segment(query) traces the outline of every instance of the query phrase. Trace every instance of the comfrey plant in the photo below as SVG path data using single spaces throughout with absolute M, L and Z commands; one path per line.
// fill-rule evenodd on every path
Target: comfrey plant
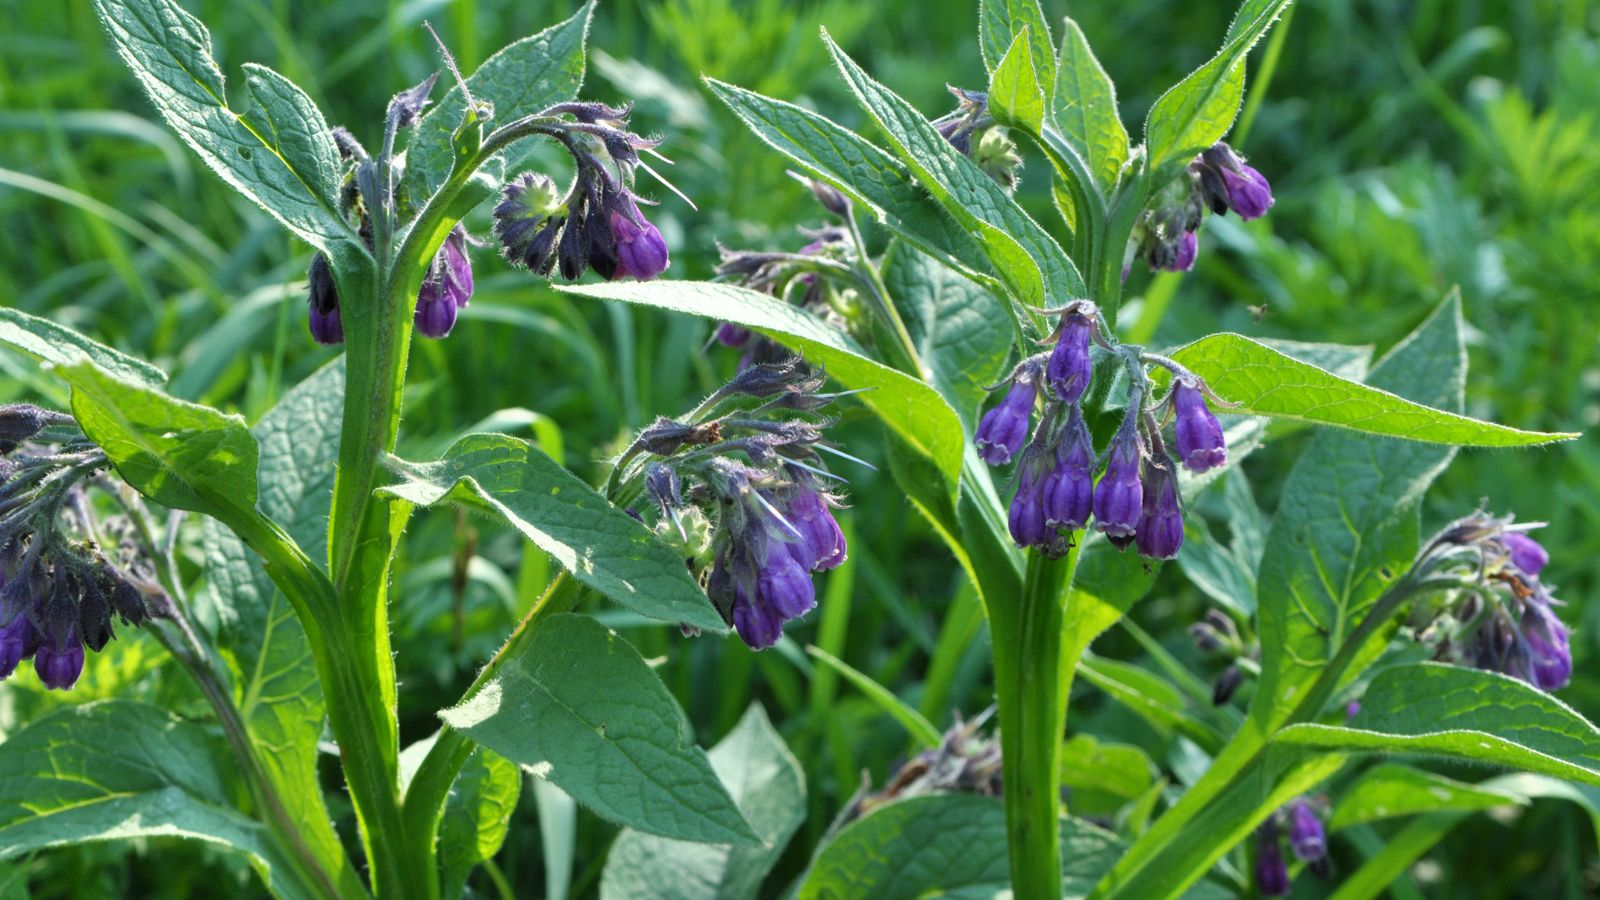
M 804 249 L 727 251 L 716 283 L 580 286 L 573 293 L 692 312 L 720 322 L 712 336 L 755 364 L 776 347 L 801 352 L 849 389 L 884 423 L 891 475 L 952 551 L 983 600 L 991 640 L 1003 773 L 999 800 L 953 793 L 885 802 L 834 833 L 813 858 L 801 896 L 857 896 L 868 879 L 851 861 L 885 859 L 899 892 L 941 888 L 930 869 L 959 884 L 984 883 L 997 860 L 964 839 L 960 861 L 924 866 L 938 821 L 1007 848 L 1011 889 L 1022 898 L 1061 894 L 1064 845 L 1090 856 L 1065 861 L 1090 897 L 1173 897 L 1205 878 L 1245 891 L 1254 853 L 1269 891 L 1288 888 L 1287 859 L 1311 861 L 1312 821 L 1289 802 L 1330 782 L 1333 827 L 1366 820 L 1340 814 L 1340 793 L 1403 776 L 1381 765 L 1348 776 L 1367 754 L 1414 748 L 1592 781 L 1600 774 L 1569 752 L 1549 764 L 1536 746 L 1569 726 L 1600 747 L 1595 730 L 1536 687 L 1559 680 L 1568 638 L 1525 570 L 1505 574 L 1496 536 L 1478 543 L 1479 577 L 1438 567 L 1468 565 L 1467 554 L 1420 553 L 1420 498 L 1458 446 L 1529 446 L 1571 437 L 1526 432 L 1460 416 L 1464 363 L 1459 301 L 1452 296 L 1375 366 L 1360 348 L 1256 341 L 1237 334 L 1193 335 L 1177 348 L 1145 347 L 1155 322 L 1125 317 L 1124 292 L 1152 272 L 1183 273 L 1205 258 L 1207 217 L 1228 216 L 1265 228 L 1282 189 L 1228 135 L 1242 104 L 1248 54 L 1286 8 L 1288 0 L 1246 0 L 1217 55 L 1155 101 L 1136 144 L 1119 117 L 1114 88 L 1074 21 L 1055 31 L 1035 0 L 998 0 L 980 5 L 979 40 L 988 78 L 986 89 L 954 88 L 955 109 L 929 115 L 877 82 L 824 34 L 830 53 L 881 144 L 803 107 L 709 79 L 708 88 L 808 181 L 828 218 Z M 1143 799 L 1126 814 L 1152 820 L 1115 838 L 1074 817 L 1062 788 L 1069 689 L 1078 673 L 1164 730 L 1178 729 L 1210 764 L 1175 800 Z M 1196 580 L 1232 605 L 1201 637 L 1231 661 L 1211 690 L 1194 677 L 1197 708 L 1156 713 L 1161 705 L 1085 656 L 1090 644 L 1155 587 L 1162 562 L 1176 559 L 1185 570 L 1226 562 L 1237 578 Z M 1330 427 L 1307 443 L 1267 527 L 1236 464 L 1274 435 L 1272 418 Z M 1220 547 L 1195 521 L 1199 493 L 1221 481 L 1250 546 Z M 1063 227 L 1048 230 L 1013 201 L 1012 190 L 1025 178 L 1048 179 Z M 1146 641 L 1166 673 L 1184 668 L 1154 639 Z M 1514 677 L 1424 660 L 1431 656 L 1511 673 Z M 938 733 L 911 720 L 914 737 L 932 747 Z M 1315 866 L 1332 870 L 1328 830 Z M 1527 713 L 1495 712 L 1499 699 Z M 1426 697 L 1431 715 L 1409 714 Z

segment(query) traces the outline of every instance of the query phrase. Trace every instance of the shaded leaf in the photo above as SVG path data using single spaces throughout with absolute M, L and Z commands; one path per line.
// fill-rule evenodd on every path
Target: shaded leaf
M 71 363 L 86 357 L 120 380 L 157 388 L 166 381 L 166 374 L 155 366 L 99 343 L 69 328 L 12 308 L 0 308 L 0 341 L 5 343 L 43 362 L 58 365 Z
M 1327 823 L 1328 831 L 1334 831 L 1385 819 L 1446 810 L 1473 811 L 1526 802 L 1518 793 L 1458 781 L 1428 771 L 1397 763 L 1384 763 L 1368 769 L 1358 778 L 1339 790 L 1333 812 Z

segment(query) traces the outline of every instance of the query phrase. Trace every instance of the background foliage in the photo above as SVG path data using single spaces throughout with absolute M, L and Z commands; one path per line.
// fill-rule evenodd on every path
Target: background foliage
M 1263 221 L 1211 220 L 1196 271 L 1183 279 L 1135 274 L 1123 324 L 1135 340 L 1173 346 L 1208 331 L 1389 347 L 1418 323 L 1451 286 L 1460 285 L 1472 333 L 1467 413 L 1532 429 L 1590 431 L 1578 444 L 1520 454 L 1465 450 L 1428 498 L 1425 528 L 1486 504 L 1540 521 L 1574 634 L 1575 678 L 1562 699 L 1600 719 L 1600 676 L 1592 669 L 1600 621 L 1600 456 L 1595 273 L 1600 263 L 1600 11 L 1584 0 L 1499 3 L 1452 0 L 1302 0 L 1276 42 L 1252 58 L 1252 102 L 1233 140 L 1271 180 L 1280 203 Z M 172 394 L 238 410 L 252 421 L 331 356 L 305 336 L 302 278 L 309 253 L 209 173 L 162 126 L 108 46 L 87 5 L 18 3 L 0 8 L 0 295 L 6 304 L 68 324 L 175 372 Z M 635 127 L 660 133 L 698 213 L 666 194 L 656 219 L 673 248 L 674 278 L 708 277 L 716 247 L 795 248 L 794 226 L 822 221 L 808 194 L 697 82 L 700 73 L 808 105 L 865 128 L 815 35 L 821 24 L 880 80 L 934 116 L 949 107 L 945 82 L 981 88 L 975 5 L 962 0 L 785 3 L 778 0 L 612 0 L 598 10 L 586 97 L 638 100 Z M 867 769 L 876 784 L 913 748 L 902 725 L 802 647 L 813 643 L 906 698 L 940 729 L 990 702 L 980 608 L 956 565 L 884 473 L 852 472 L 851 562 L 825 579 L 820 608 L 774 651 L 755 655 L 734 640 L 692 639 L 612 608 L 600 614 L 660 667 L 705 747 L 727 738 L 757 700 L 803 766 L 809 811 L 769 885 L 792 878 Z M 657 414 L 684 410 L 734 368 L 732 352 L 702 352 L 708 333 L 699 320 L 563 296 L 489 261 L 483 250 L 476 297 L 449 341 L 417 343 L 407 396 L 405 457 L 429 458 L 481 422 L 527 434 L 590 482 L 622 438 Z M 492 49 L 570 13 L 578 4 L 427 0 L 381 4 L 201 0 L 186 5 L 208 23 L 237 94 L 241 60 L 273 64 L 371 146 L 387 96 L 438 66 L 419 21 L 431 19 L 469 72 Z M 550 564 L 515 533 L 439 510 L 416 518 L 403 548 L 392 615 L 403 696 L 402 744 L 434 730 L 424 711 L 451 704 L 545 582 Z M 1576 805 L 1547 802 L 1465 822 L 1393 888 L 1399 896 L 1542 896 L 1600 888 L 1600 863 L 1590 825 Z M 1184 632 L 1209 600 L 1170 568 L 1152 597 L 1094 647 L 1100 659 L 1076 690 L 1072 730 L 1141 747 L 1170 778 L 1192 778 L 1188 740 L 1139 718 L 1100 692 L 1118 661 L 1145 664 L 1155 643 L 1207 676 Z M 157 841 L 59 851 L 13 861 L 0 874 L 0 892 L 53 896 L 210 894 L 220 882 L 259 891 L 245 864 L 190 844 Z M 1077 1 L 1071 10 L 1120 88 L 1124 121 L 1139 122 L 1158 89 L 1208 57 L 1229 16 L 1226 4 Z M 616 829 L 544 786 L 523 793 L 505 849 L 469 886 L 488 895 L 592 896 Z M 128 631 L 118 652 L 95 656 L 77 692 L 46 696 L 29 669 L 0 687 L 0 734 L 55 704 L 134 696 L 197 712 L 204 706 L 152 642 Z M 1269 510 L 1306 433 L 1278 438 L 1244 463 L 1261 509 Z M 0 400 L 60 393 L 17 360 L 0 355 Z M 1378 822 L 1334 848 L 1347 869 L 1403 826 Z M 1050 203 L 1045 163 L 1031 158 L 1018 196 L 1043 219 Z M 840 435 L 855 453 L 883 462 L 878 427 L 847 422 Z

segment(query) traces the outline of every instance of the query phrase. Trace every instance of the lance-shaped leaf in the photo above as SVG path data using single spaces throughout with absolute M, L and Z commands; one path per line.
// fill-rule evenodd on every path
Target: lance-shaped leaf
M 996 283 L 978 241 L 962 227 L 918 184 L 904 164 L 869 141 L 815 112 L 707 77 L 705 83 L 761 139 L 815 177 L 836 186 L 859 205 L 871 210 L 883 225 L 912 244 L 982 282 Z
M 1262 649 L 1262 678 L 1252 713 L 1273 728 L 1280 723 L 1387 586 L 1407 569 L 1419 545 L 1418 500 L 1454 453 L 1448 446 L 1394 441 L 1340 430 L 1319 433 L 1296 462 L 1283 488 L 1261 560 L 1257 589 Z M 1466 367 L 1458 297 L 1450 296 L 1431 317 L 1374 368 L 1370 384 L 1436 408 L 1460 409 Z
M 1144 130 L 1151 171 L 1172 159 L 1179 159 L 1203 149 L 1226 136 L 1238 114 L 1243 101 L 1246 59 L 1249 51 L 1266 33 L 1289 4 L 1291 0 L 1245 0 L 1235 18 L 1223 47 L 1214 57 L 1158 98 L 1149 113 Z
M 1052 108 L 1052 120 L 1067 140 L 1079 153 L 1101 190 L 1108 193 L 1116 186 L 1122 166 L 1129 159 L 1130 145 L 1128 133 L 1120 117 L 1113 83 L 1093 53 L 1080 27 L 1068 17 L 1061 48 Z
M 119 55 L 141 83 L 160 115 L 218 175 L 309 243 L 327 250 L 333 243 L 360 241 L 338 211 L 340 163 L 325 121 L 311 99 L 288 79 L 262 66 L 246 66 L 246 84 L 255 107 L 244 117 L 227 107 L 223 75 L 212 55 L 209 31 L 174 0 L 95 0 L 96 10 Z
M 169 397 L 153 388 L 121 381 L 91 361 L 81 359 L 75 363 L 58 367 L 56 371 L 73 386 L 72 411 L 86 434 L 103 449 L 121 476 L 147 497 L 167 507 L 206 513 L 228 522 L 256 514 L 258 445 L 241 417 Z
M 601 900 L 623 900 L 645 896 L 666 900 L 748 900 L 757 896 L 763 880 L 806 815 L 804 773 L 758 704 L 750 706 L 736 727 L 708 753 L 711 765 L 763 842 L 764 846 L 724 846 L 688 843 L 625 829 L 608 852 L 600 889 Z
M 1022 47 L 1027 57 L 1028 67 L 1035 73 L 1042 90 L 1041 99 L 1047 101 L 1056 79 L 1056 54 L 1047 20 L 1038 0 L 981 0 L 979 16 L 980 28 L 980 48 L 987 70 L 996 74 L 1004 67 L 1004 57 L 1016 48 L 1018 39 L 1023 41 Z
M 1339 790 L 1327 828 L 1332 831 L 1381 820 L 1447 810 L 1474 811 L 1527 802 L 1522 795 L 1493 787 L 1462 782 L 1428 771 L 1397 763 L 1385 763 L 1370 768 L 1359 777 Z
M 995 69 L 991 78 L 988 96 L 988 105 L 996 120 L 1006 125 L 1020 128 L 1035 134 L 1039 132 L 1046 112 L 1046 94 L 1030 53 L 1028 28 L 1024 27 Z
M 664 685 L 631 645 L 587 616 L 564 614 L 547 618 L 519 653 L 505 661 L 494 676 L 455 707 L 439 713 L 445 722 L 479 743 L 548 780 L 603 817 L 643 832 L 689 841 L 747 845 L 762 843 L 712 768 L 704 752 L 694 745 L 688 720 Z
M 905 100 L 872 79 L 825 34 L 827 44 L 846 81 L 862 105 L 884 131 L 898 155 L 921 184 L 959 222 L 976 233 L 995 270 L 1021 301 L 1038 309 L 1058 305 L 1068 299 L 1087 296 L 1080 274 L 1061 248 L 1007 193 L 966 156 L 955 149 L 921 113 Z
M 419 505 L 431 506 L 447 500 L 489 514 L 509 524 L 550 555 L 581 583 L 648 617 L 718 631 L 726 627 L 681 560 L 644 525 L 626 513 L 529 442 L 499 434 L 471 434 L 456 441 L 439 461 L 418 464 L 396 461 L 397 480 L 381 492 Z
M 246 853 L 274 896 L 295 898 L 327 896 L 291 874 L 289 861 L 280 855 L 264 826 L 240 812 L 234 804 L 244 794 L 225 743 L 212 730 L 185 721 L 153 705 L 120 700 L 105 700 L 61 709 L 9 735 L 0 754 L 0 859 L 65 844 L 153 837 L 178 837 L 204 841 Z
M 849 389 L 870 389 L 860 397 L 894 431 L 936 463 L 952 495 L 960 472 L 964 440 L 960 421 L 948 403 L 925 383 L 875 361 L 851 338 L 804 311 L 759 292 L 732 285 L 716 283 L 659 281 L 651 282 L 613 283 L 560 287 L 569 294 L 649 306 L 731 322 L 765 334 L 803 356 L 810 364 L 824 366 L 828 374 Z
M 493 114 L 489 127 L 503 125 L 573 98 L 581 87 L 586 69 L 585 44 L 594 4 L 591 0 L 570 18 L 540 32 L 511 43 L 489 58 L 466 81 L 474 102 L 493 104 Z M 437 105 L 426 111 L 413 127 L 407 151 L 403 191 L 418 206 L 444 183 L 453 163 L 452 135 L 461 124 L 467 106 L 459 85 L 452 85 Z
M 1171 357 L 1203 378 L 1208 386 L 1222 398 L 1238 405 L 1226 411 L 1294 420 L 1414 441 L 1461 446 L 1507 447 L 1535 445 L 1576 438 L 1577 434 L 1532 432 L 1480 420 L 1417 403 L 1378 387 L 1351 381 L 1245 337 L 1226 333 L 1207 336 L 1174 352 Z
M 1276 740 L 1283 743 L 1338 750 L 1441 755 L 1600 785 L 1600 730 L 1559 700 L 1516 679 L 1490 672 L 1430 663 L 1386 669 L 1376 677 L 1363 697 L 1361 709 L 1348 727 L 1316 724 L 1295 725 L 1281 731 Z
M 0 341 L 42 362 L 60 365 L 86 358 L 121 380 L 159 388 L 166 380 L 166 374 L 155 366 L 99 343 L 78 332 L 49 320 L 33 316 L 16 309 L 0 308 Z

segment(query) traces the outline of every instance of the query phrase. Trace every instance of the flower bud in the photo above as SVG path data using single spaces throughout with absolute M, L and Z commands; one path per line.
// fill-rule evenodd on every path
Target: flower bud
M 1036 395 L 1036 385 L 1032 373 L 1025 370 L 1014 378 L 1008 392 L 1000 404 L 984 415 L 977 430 L 976 443 L 980 457 L 991 466 L 999 466 L 1010 462 L 1026 439 Z
M 1003 127 L 990 127 L 983 132 L 971 154 L 971 159 L 993 180 L 1008 192 L 1015 189 L 1023 162 L 1015 143 Z
M 843 218 L 850 214 L 851 205 L 849 199 L 835 187 L 820 180 L 805 178 L 803 180 L 818 202 L 825 210 L 834 215 Z
M 1213 687 L 1212 701 L 1214 706 L 1222 706 L 1227 704 L 1231 699 L 1243 682 L 1243 674 L 1239 667 L 1230 665 L 1221 672 L 1214 682 Z
M 47 688 L 53 690 L 66 690 L 71 689 L 82 673 L 85 660 L 84 649 L 74 629 L 70 629 L 62 641 L 45 640 L 37 648 L 34 659 L 36 673 Z
M 1526 604 L 1521 621 L 1522 631 L 1528 647 L 1529 665 L 1533 685 L 1544 691 L 1560 690 L 1569 683 L 1572 672 L 1572 660 L 1568 632 L 1565 626 L 1543 601 L 1533 600 Z
M 1257 856 L 1254 870 L 1256 886 L 1261 895 L 1269 897 L 1286 896 L 1290 893 L 1290 879 L 1286 864 L 1280 849 L 1276 827 L 1269 824 L 1262 827 L 1258 833 Z
M 1083 528 L 1092 514 L 1095 458 L 1091 438 L 1078 405 L 1074 402 L 1058 449 L 1054 467 L 1046 478 L 1043 487 L 1043 509 L 1047 525 L 1075 530 Z
M 1177 497 L 1176 481 L 1171 469 L 1170 460 L 1163 460 L 1161 464 L 1147 466 L 1143 485 L 1142 510 L 1136 533 L 1136 541 L 1140 554 L 1149 558 L 1167 560 L 1176 558 L 1183 541 L 1183 525 L 1181 511 Z
M 1075 308 L 1063 314 L 1055 346 L 1047 362 L 1046 381 L 1057 398 L 1068 404 L 1077 404 L 1089 384 L 1092 374 L 1090 351 L 1090 341 L 1094 325 L 1091 317 Z
M 1131 416 L 1118 431 L 1107 451 L 1107 468 L 1095 490 L 1093 508 L 1097 528 L 1111 538 L 1126 538 L 1135 536 L 1143 512 L 1144 494 L 1140 475 L 1141 454 L 1138 430 Z
M 1326 838 L 1322 822 L 1307 802 L 1298 799 L 1291 805 L 1289 813 L 1289 839 L 1291 850 L 1300 861 L 1309 863 L 1324 857 L 1326 853 Z
M 1186 468 L 1199 474 L 1226 463 L 1226 446 L 1221 424 L 1209 408 L 1197 381 L 1181 375 L 1176 378 L 1173 393 L 1173 402 L 1176 412 L 1175 429 L 1176 449 Z
M 1550 556 L 1542 545 L 1524 533 L 1513 531 L 1505 531 L 1499 537 L 1500 542 L 1505 548 L 1513 565 L 1529 577 L 1537 577 L 1548 562 Z
M 752 334 L 749 329 L 727 322 L 718 324 L 714 332 L 714 337 L 721 345 L 732 348 L 743 347 L 750 339 Z
M 320 252 L 315 254 L 308 270 L 309 296 L 309 320 L 310 332 L 317 343 L 327 345 L 343 343 L 344 337 L 336 285 L 326 256 Z
M 1201 189 L 1215 213 L 1225 214 L 1230 208 L 1246 221 L 1262 217 L 1275 202 L 1268 182 L 1258 171 L 1246 164 L 1242 158 L 1225 143 L 1219 142 L 1200 154 L 1191 165 L 1191 170 L 1198 175 Z
M 1198 246 L 1197 232 L 1193 231 L 1183 231 L 1174 241 L 1161 243 L 1158 251 L 1153 245 L 1149 261 L 1152 269 L 1173 272 L 1186 272 L 1191 270 L 1197 258 Z
M 583 217 L 576 210 L 569 216 L 566 227 L 562 230 L 557 249 L 557 267 L 562 278 L 569 281 L 578 279 L 588 268 L 590 252 L 590 242 L 588 230 L 583 225 Z
M 631 197 L 624 194 L 622 200 L 610 210 L 610 232 L 614 236 L 618 263 L 614 278 L 633 277 L 642 281 L 654 279 L 663 273 L 669 264 L 668 248 L 658 229 L 644 217 Z

